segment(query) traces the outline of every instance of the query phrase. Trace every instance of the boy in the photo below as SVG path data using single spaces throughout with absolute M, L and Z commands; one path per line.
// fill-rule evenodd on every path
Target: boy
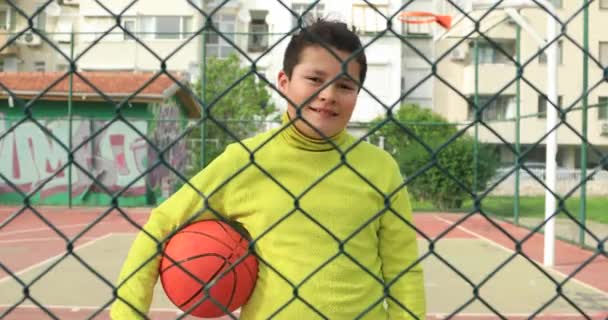
M 422 272 L 418 257 L 415 231 L 411 226 L 411 211 L 407 192 L 395 161 L 385 151 L 348 135 L 345 129 L 353 111 L 367 68 L 365 55 L 359 38 L 343 23 L 317 20 L 292 37 L 284 56 L 283 70 L 278 74 L 278 88 L 288 102 L 288 111 L 283 117 L 283 126 L 232 145 L 181 189 L 154 210 L 132 246 L 120 276 L 118 297 L 111 311 L 113 319 L 136 319 L 147 313 L 158 276 L 160 242 L 172 231 L 194 220 L 221 218 L 235 221 L 250 232 L 259 262 L 258 278 L 253 294 L 241 310 L 241 319 L 425 319 L 425 301 Z

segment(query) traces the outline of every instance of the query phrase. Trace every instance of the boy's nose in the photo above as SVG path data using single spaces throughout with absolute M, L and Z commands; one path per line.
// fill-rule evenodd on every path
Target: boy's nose
M 334 102 L 335 100 L 335 83 L 330 83 L 329 85 L 319 92 L 318 97 L 321 100 L 327 102 Z

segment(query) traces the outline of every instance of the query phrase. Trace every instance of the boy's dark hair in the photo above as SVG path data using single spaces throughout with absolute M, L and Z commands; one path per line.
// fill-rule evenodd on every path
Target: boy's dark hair
M 291 79 L 293 69 L 299 61 L 300 53 L 306 48 L 313 45 L 317 45 L 329 49 L 328 47 L 351 53 L 357 52 L 354 60 L 359 63 L 360 67 L 359 80 L 359 84 L 361 87 L 365 79 L 367 68 L 366 58 L 361 41 L 355 32 L 351 31 L 344 22 L 325 20 L 320 17 L 303 25 L 301 30 L 292 37 L 284 53 L 283 66 L 283 70 L 289 79 Z

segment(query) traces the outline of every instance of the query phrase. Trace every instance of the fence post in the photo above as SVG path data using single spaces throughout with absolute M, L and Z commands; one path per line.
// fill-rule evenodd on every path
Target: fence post
M 588 128 L 587 124 L 588 118 L 588 96 L 587 92 L 588 88 L 588 56 L 583 54 L 583 85 L 582 89 L 583 93 L 582 106 L 582 135 L 584 139 L 581 144 L 581 174 L 580 179 L 582 183 L 580 186 L 580 197 L 579 220 L 581 227 L 579 227 L 579 244 L 581 247 L 585 245 L 585 232 L 584 228 L 586 223 L 586 188 L 587 184 L 586 180 L 587 172 L 587 134 Z M 588 37 L 589 18 L 588 5 L 585 5 L 583 13 L 583 47 L 585 52 L 589 52 L 589 35 Z M 587 4 L 589 0 L 583 0 L 583 4 Z
M 521 151 L 520 140 L 520 119 L 521 97 L 521 79 L 518 72 L 518 76 L 516 82 L 516 111 L 515 134 L 515 140 L 516 158 L 514 198 L 514 224 L 519 226 L 520 207 L 519 198 L 520 174 L 520 155 Z M 516 59 L 518 68 L 520 67 L 521 59 L 521 25 L 516 25 Z
M 206 39 L 207 21 L 205 20 L 203 28 L 201 34 L 201 51 L 200 80 L 200 90 L 201 108 L 202 106 L 201 115 L 200 131 L 201 141 L 201 164 L 201 169 L 205 167 L 206 158 L 205 155 L 206 128 L 205 121 L 206 123 L 206 115 L 207 111 L 205 99 L 206 73 Z M 207 19 L 206 17 L 201 19 Z
M 72 115 L 73 81 L 73 72 L 76 70 L 72 70 L 71 65 L 73 64 L 74 54 L 74 35 L 73 30 L 70 34 L 70 65 L 68 101 L 68 143 L 69 149 L 68 163 L 68 207 L 72 209 L 72 166 L 73 160 L 72 147 L 73 149 L 72 140 Z M 71 157 L 72 161 L 69 160 Z

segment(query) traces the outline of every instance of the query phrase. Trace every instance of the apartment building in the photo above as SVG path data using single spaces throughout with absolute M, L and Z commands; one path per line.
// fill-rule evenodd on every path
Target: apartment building
M 66 70 L 69 64 L 71 35 L 73 27 L 78 28 L 78 0 L 64 0 L 48 3 L 41 1 L 13 1 L 18 10 L 6 1 L 0 1 L 0 46 L 4 47 L 0 54 L 0 72 Z M 32 16 L 32 25 L 38 33 L 29 28 L 29 20 Z
M 164 66 L 167 70 L 188 72 L 193 82 L 198 80 L 205 41 L 204 55 L 223 57 L 238 51 L 233 44 L 240 48 L 243 65 L 250 66 L 254 60 L 257 72 L 273 84 L 281 67 L 282 55 L 289 38 L 285 34 L 297 28 L 297 20 L 288 9 L 301 15 L 312 3 L 306 0 L 268 0 L 194 1 L 194 6 L 186 1 L 177 1 L 170 6 L 151 0 L 104 0 L 102 7 L 94 0 L 20 1 L 14 2 L 28 17 L 20 13 L 4 0 L 0 2 L 0 43 L 6 44 L 0 54 L 0 71 L 63 71 L 69 68 L 69 58 L 75 59 L 78 70 L 159 70 Z M 384 114 L 385 108 L 403 102 L 431 108 L 453 122 L 466 123 L 475 118 L 475 111 L 471 103 L 476 93 L 481 105 L 498 95 L 482 113 L 486 126 L 479 126 L 479 139 L 484 142 L 502 145 L 503 162 L 513 161 L 513 154 L 503 143 L 515 144 L 517 135 L 514 119 L 517 113 L 514 57 L 518 45 L 525 65 L 519 99 L 521 122 L 519 137 L 524 150 L 530 149 L 529 161 L 544 161 L 544 142 L 532 147 L 545 133 L 546 58 L 533 38 L 523 30 L 519 44 L 516 39 L 515 25 L 507 19 L 498 23 L 484 33 L 492 41 L 474 34 L 457 34 L 440 40 L 434 39 L 438 27 L 430 25 L 403 24 L 394 19 L 392 31 L 376 37 L 386 26 L 386 20 L 368 2 L 388 17 L 400 10 L 446 12 L 436 6 L 441 1 L 351 0 L 346 1 L 319 1 L 307 13 L 339 19 L 357 27 L 367 48 L 369 68 L 366 82 L 353 117 L 353 123 L 364 123 Z M 588 139 L 594 145 L 588 152 L 589 164 L 594 165 L 608 148 L 608 111 L 604 105 L 608 100 L 602 66 L 608 65 L 608 39 L 600 32 L 589 32 L 589 50 L 595 60 L 589 60 L 589 84 L 593 89 L 588 92 Z M 561 37 L 559 43 L 558 89 L 559 101 L 563 108 L 580 108 L 582 92 L 582 19 L 580 14 L 567 23 L 568 38 Z M 580 167 L 582 111 L 575 110 L 565 115 L 570 127 L 562 125 L 558 131 L 558 164 L 565 167 Z M 598 1 L 590 5 L 590 30 L 603 30 L 608 13 L 608 1 Z M 523 9 L 519 11 L 540 34 L 545 34 L 546 13 L 538 9 Z M 558 16 L 565 21 L 581 7 L 579 3 L 551 0 L 556 7 Z M 223 34 L 209 33 L 203 38 L 199 32 L 205 21 L 198 8 L 213 12 L 213 24 Z M 433 60 L 443 57 L 435 66 L 441 79 L 430 77 Z M 490 15 L 481 22 L 482 28 L 500 20 Z M 474 1 L 460 0 L 453 2 L 465 8 Z M 27 29 L 31 15 L 33 25 L 39 33 Z M 284 107 L 279 94 L 274 94 L 278 106 Z M 475 47 L 477 47 L 477 68 L 475 64 Z M 121 27 L 116 26 L 118 14 Z
M 67 58 L 76 59 L 77 69 L 86 71 L 107 70 L 121 71 L 128 70 L 152 71 L 161 69 L 188 72 L 194 81 L 198 80 L 203 52 L 201 43 L 205 42 L 204 55 L 223 57 L 236 52 L 241 56 L 244 65 L 250 66 L 254 60 L 257 72 L 273 84 L 280 69 L 284 50 L 290 38 L 285 35 L 297 28 L 297 19 L 289 10 L 302 15 L 314 2 L 303 0 L 285 0 L 281 2 L 270 0 L 193 1 L 194 5 L 186 1 L 175 1 L 169 7 L 166 3 L 150 0 L 129 1 L 125 0 L 103 0 L 101 5 L 93 0 L 63 0 L 52 2 L 39 10 L 46 2 L 18 1 L 14 2 L 30 16 L 34 16 L 34 26 L 44 37 L 30 30 L 22 32 L 28 28 L 28 20 L 8 4 L 0 2 L 0 19 L 4 16 L 5 39 L 17 35 L 17 39 L 0 54 L 0 66 L 6 71 L 64 71 L 70 66 Z M 396 23 L 396 33 L 389 32 L 380 38 L 375 38 L 378 33 L 386 28 L 387 21 L 378 11 L 388 17 L 400 9 L 402 0 L 377 0 L 371 1 L 353 0 L 348 1 L 318 1 L 307 13 L 311 15 L 327 17 L 344 21 L 357 28 L 367 48 L 368 64 L 368 76 L 353 118 L 353 122 L 367 122 L 385 113 L 385 107 L 398 104 L 401 94 L 409 84 L 403 76 L 402 59 L 403 44 L 398 36 L 403 25 Z M 207 33 L 204 38 L 199 31 L 206 21 L 200 11 L 213 12 L 212 19 L 215 27 L 223 33 Z M 426 105 L 430 105 L 429 82 L 425 87 L 408 96 Z M 279 106 L 284 106 L 279 95 L 275 94 Z M 54 43 L 49 45 L 43 37 Z
M 519 105 L 520 124 L 519 137 L 523 152 L 529 151 L 526 161 L 544 162 L 547 101 L 545 97 L 547 90 L 547 58 L 532 35 L 522 29 L 519 44 L 516 35 L 516 25 L 501 9 L 486 15 L 485 9 L 470 13 L 475 19 L 484 16 L 480 26 L 486 37 L 482 37 L 470 29 L 465 29 L 435 42 L 436 55 L 445 57 L 437 64 L 437 73 L 444 81 L 435 80 L 433 109 L 445 116 L 448 120 L 465 125 L 475 119 L 474 99 L 476 92 L 479 105 L 488 105 L 481 115 L 485 125 L 478 125 L 479 140 L 500 146 L 502 161 L 513 162 L 514 155 L 504 142 L 514 145 L 518 136 L 515 118 L 518 113 L 516 76 L 518 71 L 515 66 L 516 50 L 520 47 L 523 77 L 520 82 Z M 583 52 L 583 19 L 580 2 L 551 0 L 556 9 L 557 16 L 566 23 L 565 28 L 568 37 L 563 36 L 557 41 L 558 51 L 558 103 L 562 109 L 574 108 L 564 116 L 569 125 L 561 125 L 557 131 L 558 146 L 557 159 L 559 167 L 580 168 L 583 120 L 582 97 L 586 95 L 589 103 L 587 138 L 591 144 L 587 152 L 588 165 L 595 166 L 608 151 L 608 88 L 604 81 L 605 73 L 603 68 L 608 64 L 608 38 L 605 33 L 596 31 L 606 29 L 608 18 L 608 1 L 598 1 L 589 6 L 589 66 L 589 92 L 583 92 L 583 59 L 587 54 Z M 546 33 L 547 15 L 541 8 L 517 9 L 534 30 L 544 37 Z M 460 0 L 460 4 L 464 7 L 472 2 Z M 474 135 L 474 126 L 467 133 Z
M 401 85 L 402 103 L 411 104 L 416 104 L 422 107 L 429 108 L 433 108 L 433 86 L 434 82 L 432 77 L 430 77 L 432 64 L 428 62 L 434 60 L 434 44 L 433 35 L 436 27 L 432 24 L 402 24 L 402 41 L 401 45 L 402 49 L 402 70 Z M 421 0 L 412 2 L 404 1 L 405 6 L 401 11 L 433 12 L 434 8 L 433 0 Z M 397 18 L 394 23 L 398 23 Z

